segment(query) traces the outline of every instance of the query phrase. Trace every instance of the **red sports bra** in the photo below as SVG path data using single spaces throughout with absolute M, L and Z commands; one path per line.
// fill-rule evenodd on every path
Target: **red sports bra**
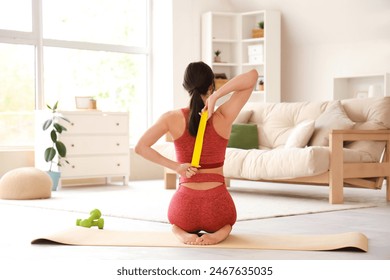
M 224 138 L 217 133 L 213 125 L 213 116 L 207 121 L 204 137 L 202 150 L 200 160 L 200 168 L 214 168 L 223 166 L 225 157 L 226 148 L 229 140 Z M 188 124 L 189 108 L 182 108 L 181 110 L 183 114 L 186 121 L 186 127 L 184 133 L 178 138 L 174 140 L 174 144 L 177 158 L 178 162 L 183 163 L 190 163 L 192 159 L 192 156 L 196 137 L 190 135 L 188 129 Z

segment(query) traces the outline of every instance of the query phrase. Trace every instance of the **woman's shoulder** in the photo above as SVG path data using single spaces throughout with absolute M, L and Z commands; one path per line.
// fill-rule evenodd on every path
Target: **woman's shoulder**
M 169 131 L 173 139 L 175 139 L 181 136 L 186 126 L 186 122 L 183 113 L 182 109 L 176 109 L 167 112 L 163 114 L 162 118 L 165 125 L 167 125 Z
M 174 109 L 166 112 L 161 115 L 160 120 L 162 122 L 166 124 L 170 127 L 173 125 L 184 122 L 185 124 L 185 108 L 182 109 Z

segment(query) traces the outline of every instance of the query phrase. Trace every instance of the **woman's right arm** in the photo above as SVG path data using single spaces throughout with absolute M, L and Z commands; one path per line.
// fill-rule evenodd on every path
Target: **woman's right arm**
M 190 175 L 194 175 L 198 170 L 191 168 L 191 174 L 186 174 L 186 170 L 192 165 L 190 163 L 182 164 L 165 157 L 158 152 L 154 149 L 152 147 L 159 139 L 169 131 L 168 121 L 170 113 L 169 112 L 162 115 L 157 122 L 148 129 L 141 137 L 135 147 L 135 152 L 144 158 L 155 163 L 175 171 L 182 176 Z
M 245 104 L 248 100 L 253 90 L 255 85 L 258 78 L 258 72 L 255 69 L 239 75 L 233 78 L 216 91 L 208 98 L 207 103 L 207 108 L 209 112 L 209 118 L 214 111 L 215 104 L 218 99 L 232 92 L 233 93 L 229 100 L 228 100 L 218 107 L 218 110 L 225 120 L 232 123 L 235 119 Z

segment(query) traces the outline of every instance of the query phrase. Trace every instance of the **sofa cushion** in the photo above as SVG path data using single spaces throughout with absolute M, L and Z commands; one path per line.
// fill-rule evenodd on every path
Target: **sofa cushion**
M 289 148 L 291 149 L 278 148 L 270 150 L 245 150 L 228 148 L 226 154 L 224 169 L 224 175 L 231 178 L 255 180 L 264 180 L 283 179 L 299 177 L 311 176 L 323 173 L 329 170 L 329 150 L 325 147 L 307 147 L 305 148 Z
M 356 123 L 362 123 L 370 121 L 381 125 L 390 130 L 390 96 L 386 96 L 384 97 L 375 98 L 353 99 L 346 99 L 341 101 L 342 104 L 345 111 L 351 120 Z
M 268 180 L 287 179 L 319 175 L 328 171 L 330 162 L 329 151 L 329 147 L 310 146 L 303 148 L 292 148 L 286 149 L 282 148 L 278 148 L 270 150 L 245 150 L 232 148 L 228 148 L 226 152 L 225 164 L 223 169 L 224 175 L 228 178 L 255 180 Z M 371 156 L 366 152 L 348 149 L 343 149 L 344 158 L 344 162 L 372 162 Z
M 286 148 L 302 148 L 306 146 L 311 138 L 315 128 L 315 124 L 314 120 L 306 120 L 301 122 L 296 126 L 294 128 L 290 134 L 286 142 L 285 147 Z
M 243 149 L 257 149 L 258 147 L 258 134 L 257 125 L 255 124 L 233 124 L 232 127 L 231 132 L 228 143 L 228 147 L 238 148 Z
M 284 147 L 284 146 L 292 131 L 298 124 L 306 120 L 315 120 L 329 106 L 330 102 L 323 102 L 307 102 L 285 103 L 268 103 L 256 102 L 248 103 L 244 106 L 246 110 L 252 110 L 253 113 L 249 120 L 250 123 L 255 123 L 258 125 L 259 141 L 259 149 L 271 149 Z
M 329 146 L 329 133 L 334 129 L 351 129 L 355 124 L 347 115 L 343 108 L 339 100 L 331 105 L 328 109 L 317 118 L 315 122 L 315 130 L 309 144 L 311 146 Z
M 249 122 L 250 117 L 252 116 L 253 112 L 252 110 L 242 110 L 238 115 L 234 121 L 233 123 L 245 123 L 245 124 Z
M 356 122 L 354 129 L 373 130 L 390 129 L 390 96 L 384 96 L 386 97 L 357 99 L 346 99 L 341 101 L 346 112 L 352 121 Z M 385 143 L 381 141 L 355 141 L 345 145 L 346 148 L 357 150 L 364 151 L 370 154 L 374 161 L 379 161 L 382 155 L 385 145 Z
M 366 141 L 360 140 L 362 141 L 356 141 L 350 142 L 345 145 L 346 148 L 361 151 L 363 151 L 367 153 L 372 157 L 372 161 L 374 161 L 379 162 L 381 158 L 383 151 L 385 147 L 385 142 L 383 141 Z M 354 129 L 365 130 L 379 130 L 386 129 L 386 128 L 383 124 L 375 122 L 376 121 L 367 121 L 369 122 L 357 123 L 354 128 Z

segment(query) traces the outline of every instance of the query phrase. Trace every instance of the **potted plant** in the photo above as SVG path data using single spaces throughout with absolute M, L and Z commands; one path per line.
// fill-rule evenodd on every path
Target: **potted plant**
M 253 29 L 252 30 L 252 37 L 255 38 L 259 38 L 264 37 L 264 21 L 261 21 L 257 23 L 258 27 L 259 28 Z
M 215 56 L 214 58 L 214 62 L 221 62 L 221 57 L 220 56 L 221 52 L 219 49 L 214 52 Z
M 59 137 L 64 131 L 68 130 L 60 122 L 60 120 L 70 122 L 67 118 L 63 117 L 57 110 L 58 106 L 58 100 L 52 107 L 48 105 L 47 106 L 51 111 L 51 117 L 43 123 L 43 131 L 50 130 L 50 137 L 51 145 L 45 149 L 44 156 L 45 161 L 50 163 L 49 170 L 47 171 L 53 182 L 52 190 L 57 190 L 58 184 L 61 175 L 60 168 L 57 172 L 53 170 L 54 163 L 57 167 L 61 167 L 64 162 L 70 164 L 66 159 L 67 149 L 63 142 L 59 141 Z

